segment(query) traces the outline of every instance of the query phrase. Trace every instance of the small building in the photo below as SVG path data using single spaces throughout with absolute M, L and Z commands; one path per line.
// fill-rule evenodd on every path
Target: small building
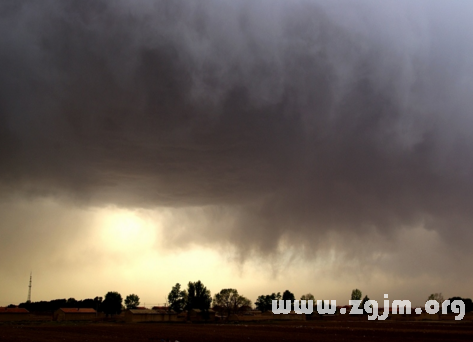
M 208 310 L 207 315 L 202 310 L 198 309 L 192 309 L 187 312 L 187 316 L 188 320 L 193 321 L 215 321 L 216 319 L 216 313 L 214 310 L 210 309 Z
M 12 308 L 4 307 L 0 307 L 0 321 L 20 321 L 27 320 L 30 318 L 29 311 L 24 308 L 20 308 L 16 307 Z
M 169 310 L 163 311 L 165 310 L 135 309 L 132 309 L 125 311 L 125 322 L 157 322 L 174 321 L 178 320 L 176 312 Z
M 54 312 L 53 319 L 56 321 L 88 321 L 95 320 L 97 316 L 97 312 L 91 308 L 60 308 Z

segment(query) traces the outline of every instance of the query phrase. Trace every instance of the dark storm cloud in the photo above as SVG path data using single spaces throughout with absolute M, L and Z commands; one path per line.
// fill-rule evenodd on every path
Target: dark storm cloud
M 401 227 L 423 226 L 466 248 L 465 236 L 471 236 L 473 184 L 472 180 L 471 95 L 473 84 L 468 34 L 471 6 L 456 1 L 444 12 L 440 2 L 397 3 L 360 2 L 357 8 L 349 2 L 320 3 L 312 1 L 196 1 L 126 1 L 3 1 L 0 7 L 0 178 L 3 193 L 19 192 L 29 196 L 56 196 L 87 205 L 114 204 L 131 207 L 201 207 L 214 221 L 202 230 L 210 241 L 232 241 L 239 247 L 271 252 L 281 239 L 311 245 L 316 237 L 333 230 L 349 236 L 376 230 L 388 237 Z

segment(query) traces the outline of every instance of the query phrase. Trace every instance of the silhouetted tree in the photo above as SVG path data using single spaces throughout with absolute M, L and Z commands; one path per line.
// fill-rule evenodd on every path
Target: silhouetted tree
M 300 300 L 304 300 L 308 301 L 310 300 L 314 301 L 314 305 L 315 303 L 315 298 L 311 293 L 307 293 L 307 294 L 302 295 Z
M 49 301 L 45 301 L 26 303 L 22 303 L 18 306 L 24 308 L 31 312 L 36 312 L 51 313 L 55 311 L 60 308 L 93 308 L 99 311 L 100 309 L 100 305 L 102 301 L 102 297 L 95 297 L 95 299 L 74 300 L 74 298 L 64 299 L 57 299 Z
M 140 301 L 139 297 L 135 294 L 131 294 L 127 296 L 124 302 L 127 309 L 134 309 L 140 305 Z
M 359 289 L 356 289 L 352 290 L 351 296 L 351 300 L 361 300 L 362 298 L 362 293 Z M 361 305 L 361 302 L 360 305 L 358 307 L 363 309 Z
M 282 296 L 282 300 L 287 301 L 285 300 L 290 300 L 291 302 L 291 307 L 292 311 L 294 309 L 294 305 L 295 295 L 293 293 L 288 290 L 285 290 Z
M 205 318 L 209 317 L 208 316 L 208 311 L 210 307 L 212 300 L 210 291 L 204 286 L 200 280 L 196 282 L 189 282 L 187 292 L 188 295 L 187 300 L 187 304 L 186 306 L 187 310 L 198 309 L 202 311 Z
M 443 295 L 441 294 L 443 293 L 434 293 L 430 295 L 427 300 L 435 300 L 441 305 L 443 303 L 444 299 Z
M 122 299 L 121 295 L 117 292 L 108 292 L 105 296 L 105 298 L 102 303 L 101 307 L 103 312 L 108 315 L 120 314 L 122 309 Z
M 176 285 L 172 287 L 172 289 L 167 298 L 171 309 L 172 310 L 178 313 L 182 312 L 185 309 L 187 302 L 188 295 L 186 290 L 181 290 L 181 286 L 178 282 Z
M 351 296 L 351 300 L 361 300 L 362 298 L 362 293 L 359 289 L 356 289 L 352 290 Z
M 98 296 L 93 299 L 93 308 L 97 311 L 99 311 L 101 307 L 103 299 L 102 297 L 98 297 Z
M 213 303 L 215 308 L 221 313 L 226 313 L 228 318 L 231 314 L 235 314 L 239 312 L 243 309 L 251 306 L 251 301 L 245 297 L 240 295 L 236 289 L 223 289 L 218 293 L 214 297 Z
M 291 301 L 295 300 L 295 295 L 291 292 L 288 290 L 284 291 L 284 292 L 282 296 L 282 300 L 291 300 Z
M 277 294 L 273 293 L 270 295 L 262 295 L 258 296 L 256 302 L 255 300 L 255 305 L 257 309 L 263 312 L 267 311 L 272 310 L 272 300 L 281 300 L 281 295 L 279 291 Z
M 78 307 L 78 301 L 73 298 L 69 298 L 67 301 L 66 306 L 69 308 L 74 308 Z

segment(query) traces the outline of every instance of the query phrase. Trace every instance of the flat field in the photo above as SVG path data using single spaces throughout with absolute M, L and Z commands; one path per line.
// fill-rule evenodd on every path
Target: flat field
M 1 323 L 0 328 L 0 342 L 12 341 L 135 341 L 177 341 L 181 342 L 226 341 L 375 341 L 417 341 L 473 341 L 473 322 L 397 322 L 393 321 L 371 322 L 304 321 L 306 322 L 275 322 L 234 324 L 162 323 L 93 323 L 55 322 Z

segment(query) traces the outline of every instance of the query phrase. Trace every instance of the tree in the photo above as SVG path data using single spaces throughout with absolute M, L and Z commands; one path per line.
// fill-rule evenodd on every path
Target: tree
M 127 296 L 124 302 L 126 306 L 127 309 L 134 309 L 140 305 L 140 301 L 139 297 L 135 294 L 131 294 Z
M 300 299 L 300 300 L 304 300 L 308 301 L 311 300 L 315 302 L 315 298 L 311 293 L 307 293 L 307 294 L 302 295 Z
M 271 310 L 272 310 L 272 300 L 281 300 L 281 295 L 279 291 L 277 294 L 273 293 L 270 295 L 259 295 L 255 303 L 256 308 L 261 311 L 264 312 Z
M 241 311 L 246 307 L 251 307 L 251 301 L 245 297 L 238 294 L 238 291 L 235 289 L 223 289 L 215 295 L 213 301 L 214 305 L 220 313 L 226 313 L 228 318 L 231 314 L 235 314 Z
M 362 298 L 362 293 L 359 289 L 356 289 L 352 290 L 351 296 L 351 300 L 361 300 Z M 360 304 L 360 306 L 357 307 L 361 307 L 363 309 Z
M 284 292 L 282 296 L 282 300 L 289 300 L 294 301 L 295 299 L 295 295 L 291 292 L 288 290 L 284 291 Z
M 102 303 L 102 310 L 105 314 L 109 315 L 120 314 L 122 309 L 122 299 L 121 295 L 117 292 L 109 292 L 105 295 L 105 299 Z
M 283 294 L 282 299 L 284 302 L 284 304 L 286 300 L 290 300 L 291 302 L 291 310 L 295 309 L 294 308 L 294 305 L 295 295 L 291 292 L 289 290 L 285 290 Z
M 181 291 L 181 286 L 178 282 L 176 285 L 172 287 L 172 289 L 167 298 L 169 305 L 171 309 L 172 310 L 178 313 L 182 312 L 185 308 L 187 303 L 187 300 L 188 296 L 186 291 L 184 290 Z
M 443 295 L 441 294 L 443 293 L 434 293 L 430 295 L 427 300 L 435 300 L 441 305 L 443 303 L 444 299 Z
M 93 299 L 93 306 L 96 310 L 96 312 L 97 310 L 98 312 L 101 307 L 103 298 L 98 296 Z
M 189 282 L 188 284 L 186 309 L 189 310 L 194 309 L 198 309 L 202 311 L 206 319 L 208 316 L 208 311 L 210 307 L 212 300 L 210 291 L 204 286 L 200 280 L 196 282 Z
M 362 292 L 358 289 L 354 289 L 353 291 L 352 289 L 351 300 L 361 300 L 362 298 Z
M 67 301 L 66 306 L 69 308 L 73 308 L 78 307 L 77 300 L 76 300 L 73 298 L 69 298 Z

